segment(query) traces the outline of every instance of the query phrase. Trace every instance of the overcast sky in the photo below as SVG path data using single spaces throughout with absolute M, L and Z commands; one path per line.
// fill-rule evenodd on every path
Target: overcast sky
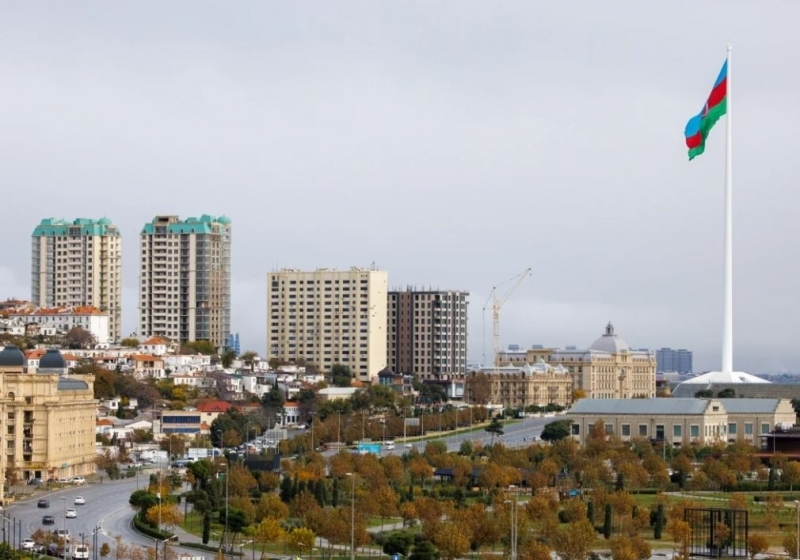
M 265 350 L 266 273 L 274 268 L 376 266 L 389 271 L 390 285 L 470 290 L 470 358 L 483 355 L 484 305 L 492 287 L 533 266 L 533 273 L 508 300 L 501 312 L 501 343 L 589 346 L 610 319 L 632 347 L 693 348 L 697 370 L 719 368 L 721 340 L 724 120 L 712 132 L 705 155 L 688 163 L 682 133 L 687 119 L 700 110 L 723 63 L 728 39 L 734 44 L 734 367 L 752 372 L 800 370 L 798 276 L 799 256 L 797 131 L 799 127 L 800 3 L 794 1 L 550 2 L 405 1 L 323 2 L 0 2 L 0 178 L 5 205 L 0 265 L 0 297 L 30 297 L 30 233 L 42 218 L 108 217 L 120 226 L 124 237 L 124 326 L 130 332 L 137 325 L 138 234 L 155 214 L 226 214 L 233 219 L 233 328 L 241 333 L 243 349 Z M 486 314 L 486 355 L 490 355 L 491 316 Z

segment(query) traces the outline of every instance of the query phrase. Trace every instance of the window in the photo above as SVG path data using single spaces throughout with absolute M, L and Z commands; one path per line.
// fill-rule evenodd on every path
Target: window
M 690 426 L 690 436 L 693 438 L 697 438 L 700 436 L 700 432 L 699 425 L 694 424 Z
M 678 438 L 682 437 L 682 425 L 678 424 L 674 424 L 673 427 L 673 436 L 674 438 Z
M 648 429 L 646 424 L 640 424 L 638 427 L 638 435 L 644 437 L 648 436 Z
M 753 434 L 753 424 L 751 423 L 745 423 L 744 426 L 744 431 L 745 435 L 752 436 Z
M 622 424 L 621 427 L 621 435 L 627 437 L 631 436 L 631 428 L 629 424 Z
M 732 422 L 733 423 L 728 423 L 728 434 L 731 435 L 736 435 L 737 433 L 737 424 Z
M 768 423 L 762 423 L 761 426 L 761 434 L 768 434 L 770 431 L 770 424 Z
M 606 424 L 605 427 L 605 431 L 606 435 L 613 435 L 614 433 L 614 426 L 611 424 Z
M 580 425 L 578 424 L 572 424 L 571 429 L 571 431 L 572 435 L 580 435 Z

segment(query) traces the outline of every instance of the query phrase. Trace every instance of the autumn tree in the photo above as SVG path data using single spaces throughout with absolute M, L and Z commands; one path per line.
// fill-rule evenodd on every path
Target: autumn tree
M 183 516 L 179 508 L 176 504 L 168 503 L 163 503 L 152 506 L 147 510 L 145 518 L 147 522 L 153 526 L 159 526 L 159 521 L 162 526 L 173 527 L 179 525 L 183 521 Z
M 749 555 L 750 553 L 751 560 L 755 560 L 756 555 L 766 552 L 769 547 L 769 543 L 768 539 L 765 535 L 758 533 L 752 533 L 748 535 L 747 542 L 747 548 Z M 797 550 L 792 550 L 791 555 L 793 557 Z
M 122 535 L 117 535 L 113 537 L 114 543 L 113 554 L 114 560 L 126 560 L 129 556 L 130 546 L 124 542 Z
M 587 519 L 565 525 L 558 530 L 554 536 L 553 541 L 553 549 L 557 553 L 561 560 L 585 560 L 591 550 L 596 538 L 596 533 L 594 528 Z
M 71 349 L 83 349 L 92 347 L 95 343 L 95 337 L 91 332 L 79 326 L 77 326 L 70 329 L 64 336 L 64 344 Z
M 531 539 L 522 544 L 518 551 L 518 556 L 519 560 L 552 560 L 551 551 L 547 545 L 537 540 Z
M 466 380 L 467 389 L 470 395 L 471 402 L 481 405 L 487 405 L 491 398 L 491 381 L 487 374 L 480 372 L 478 373 L 474 373 Z
M 259 544 L 277 543 L 285 539 L 286 533 L 282 527 L 278 519 L 274 518 L 266 517 L 254 528 L 254 537 Z M 262 547 L 262 559 L 264 556 L 264 552 Z
M 256 505 L 256 521 L 260 521 L 271 518 L 279 521 L 285 519 L 289 514 L 289 508 L 275 493 L 263 493 Z
M 302 555 L 304 551 L 309 553 L 312 549 L 316 536 L 312 530 L 304 527 L 293 528 L 289 533 L 286 534 L 285 541 L 288 548 L 301 554 Z
M 441 557 L 446 560 L 453 560 L 462 556 L 469 550 L 471 536 L 469 533 L 468 528 L 450 521 L 441 522 L 436 523 L 431 535 L 431 539 L 434 544 L 439 550 Z
M 250 470 L 237 464 L 234 464 L 229 467 L 228 491 L 230 496 L 249 496 L 250 492 L 258 487 L 258 483 Z
M 688 523 L 679 518 L 675 517 L 670 519 L 667 525 L 667 531 L 670 535 L 675 543 L 675 553 L 674 558 L 680 560 L 689 560 L 690 552 L 691 527 Z

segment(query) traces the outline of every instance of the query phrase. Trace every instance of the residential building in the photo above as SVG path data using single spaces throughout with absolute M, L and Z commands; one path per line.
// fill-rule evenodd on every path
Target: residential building
M 41 221 L 32 234 L 32 258 L 31 281 L 32 305 L 42 308 L 93 306 L 109 315 L 109 338 L 113 341 L 119 340 L 122 323 L 121 238 L 118 228 L 106 218 L 95 220 L 81 218 L 71 222 L 49 218 Z
M 26 372 L 24 354 L 15 346 L 7 346 L 0 352 L 0 442 L 3 452 L 0 456 L 0 480 L 6 480 L 10 469 L 21 480 L 36 478 L 64 478 L 80 475 L 84 476 L 95 472 L 95 420 L 98 401 L 93 396 L 94 375 L 66 375 L 67 365 L 59 350 L 50 350 L 40 359 L 37 373 Z M 0 484 L 0 505 L 4 502 L 3 490 Z
M 583 399 L 575 403 L 566 415 L 571 422 L 571 432 L 574 439 L 584 443 L 587 434 L 599 420 L 603 420 L 605 433 L 609 436 L 617 436 L 626 441 L 637 437 L 666 442 L 676 447 L 686 444 L 708 445 L 721 442 L 744 441 L 760 447 L 761 436 L 768 435 L 776 427 L 793 426 L 796 422 L 796 416 L 790 399 L 726 398 L 656 398 L 652 399 Z
M 6 312 L 8 318 L 21 322 L 26 328 L 26 332 L 32 334 L 30 327 L 35 326 L 39 334 L 44 334 L 43 329 L 53 329 L 45 332 L 52 332 L 54 336 L 63 335 L 77 327 L 90 332 L 98 345 L 106 345 L 113 341 L 111 330 L 111 317 L 108 312 L 102 311 L 96 307 L 87 305 L 86 306 L 68 307 L 39 308 L 31 306 L 18 308 Z
M 391 291 L 388 295 L 388 366 L 394 372 L 416 375 L 422 380 L 439 380 L 443 376 L 464 375 L 467 365 L 467 320 L 468 292 L 460 291 L 418 290 L 408 287 L 405 291 Z
M 175 434 L 182 434 L 188 436 L 199 435 L 208 435 L 210 431 L 210 422 L 207 423 L 202 421 L 202 414 L 196 410 L 179 410 L 171 411 L 166 410 L 162 411 L 156 411 L 153 421 L 153 435 L 157 441 L 166 435 Z
M 161 357 L 144 354 L 135 354 L 129 358 L 129 362 L 132 367 L 134 376 L 138 379 L 148 379 L 146 378 L 161 379 L 166 377 L 166 372 L 163 359 Z
M 324 372 L 330 372 L 333 365 L 338 363 L 348 366 L 357 378 L 370 383 L 387 364 L 387 296 L 388 274 L 384 271 L 354 267 L 349 270 L 321 269 L 310 271 L 286 269 L 269 273 L 267 296 L 267 346 L 270 357 L 296 362 L 302 360 Z
M 176 216 L 158 216 L 144 226 L 141 235 L 139 294 L 139 335 L 143 337 L 157 336 L 180 342 L 209 341 L 220 351 L 227 345 L 230 333 L 231 243 L 231 220 L 226 217 L 204 216 L 181 220 Z
M 674 350 L 670 348 L 662 348 L 656 351 L 657 373 L 673 373 L 688 374 L 693 372 L 693 354 L 691 350 L 681 349 Z

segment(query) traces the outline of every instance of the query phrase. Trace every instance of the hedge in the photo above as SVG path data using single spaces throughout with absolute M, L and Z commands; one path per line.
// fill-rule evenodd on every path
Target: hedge
M 195 549 L 212 552 L 217 552 L 221 549 L 219 546 L 205 545 L 205 544 L 190 542 L 180 542 L 180 546 Z M 225 554 L 235 556 L 242 556 L 244 552 L 240 552 L 232 551 L 230 552 L 226 551 Z
M 160 531 L 148 524 L 140 520 L 138 516 L 134 516 L 133 520 L 134 524 L 134 528 L 138 531 L 152 538 L 163 540 L 170 538 L 174 536 L 172 533 L 167 533 Z

